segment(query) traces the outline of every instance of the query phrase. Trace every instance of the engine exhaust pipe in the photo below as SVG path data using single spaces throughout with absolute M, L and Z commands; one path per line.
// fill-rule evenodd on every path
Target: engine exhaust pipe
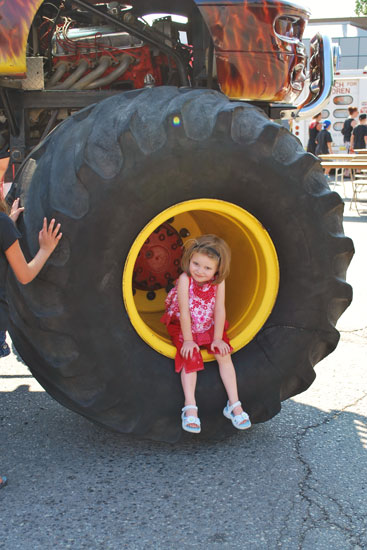
M 107 75 L 106 76 L 96 80 L 87 85 L 84 89 L 93 89 L 102 87 L 110 84 L 116 80 L 125 73 L 129 66 L 134 61 L 133 57 L 127 54 L 124 54 L 120 63 L 116 69 L 112 72 Z

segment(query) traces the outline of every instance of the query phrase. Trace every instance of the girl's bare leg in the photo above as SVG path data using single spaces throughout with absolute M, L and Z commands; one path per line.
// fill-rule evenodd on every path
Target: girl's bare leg
M 195 393 L 197 380 L 197 372 L 186 373 L 184 367 L 181 372 L 181 379 L 182 387 L 184 392 L 185 400 L 185 406 L 190 405 L 196 405 Z M 195 409 L 188 409 L 185 413 L 186 416 L 191 416 L 198 417 L 197 410 Z M 191 427 L 196 427 L 196 425 L 192 424 L 187 425 Z
M 229 404 L 231 405 L 239 400 L 236 374 L 230 353 L 224 356 L 216 355 L 215 356 L 219 366 L 219 372 L 228 396 Z M 242 413 L 244 409 L 240 406 L 236 406 L 233 410 L 234 415 L 238 415 Z M 241 424 L 247 421 L 245 420 Z

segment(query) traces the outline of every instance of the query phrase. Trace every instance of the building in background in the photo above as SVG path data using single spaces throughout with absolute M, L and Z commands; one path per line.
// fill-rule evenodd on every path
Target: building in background
M 367 17 L 351 17 L 348 18 L 310 19 L 304 34 L 303 44 L 308 48 L 310 40 L 318 31 L 329 36 L 333 42 L 339 44 L 341 49 L 341 55 L 339 67 L 340 70 L 363 69 L 367 66 Z

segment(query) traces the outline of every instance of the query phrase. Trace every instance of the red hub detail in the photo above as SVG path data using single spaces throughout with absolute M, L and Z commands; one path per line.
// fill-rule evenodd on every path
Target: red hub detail
M 164 223 L 157 228 L 146 240 L 139 253 L 134 267 L 133 276 L 133 288 L 146 291 L 156 290 L 169 287 L 182 271 L 180 266 L 183 249 L 182 239 L 176 230 L 169 223 Z

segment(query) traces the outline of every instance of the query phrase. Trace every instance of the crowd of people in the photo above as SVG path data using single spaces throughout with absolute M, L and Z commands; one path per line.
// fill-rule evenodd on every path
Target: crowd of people
M 363 113 L 359 114 L 358 107 L 352 106 L 348 108 L 349 115 L 343 124 L 342 131 L 344 145 L 348 154 L 360 149 L 367 149 L 367 114 Z M 322 120 L 322 114 L 318 112 L 312 119 L 309 125 L 309 137 L 307 147 L 307 151 L 317 156 L 324 154 L 332 154 L 332 137 L 329 130 L 331 126 L 331 121 L 327 119 Z

